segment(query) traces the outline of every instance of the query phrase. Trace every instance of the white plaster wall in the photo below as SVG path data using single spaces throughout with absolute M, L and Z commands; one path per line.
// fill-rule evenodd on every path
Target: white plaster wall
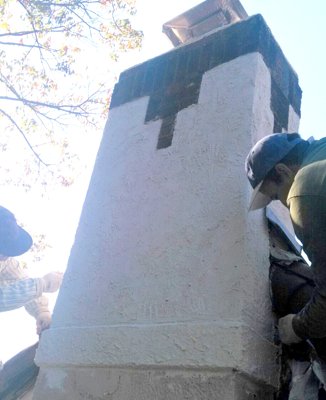
M 276 349 L 271 342 L 272 323 L 267 285 L 269 247 L 265 223 L 261 212 L 247 214 L 247 207 L 251 190 L 244 174 L 244 159 L 251 146 L 263 132 L 271 133 L 273 124 L 273 116 L 270 110 L 270 75 L 260 55 L 254 52 L 208 71 L 203 78 L 199 102 L 178 113 L 172 146 L 161 150 L 156 150 L 161 121 L 143 123 L 149 98 L 139 99 L 112 110 L 98 156 L 64 282 L 56 306 L 52 328 L 44 333 L 37 355 L 39 365 L 175 366 L 182 367 L 237 368 L 270 384 L 277 385 Z
M 290 104 L 289 111 L 288 128 L 288 132 L 298 132 L 299 128 L 300 120 L 300 116 L 296 113 L 291 105 Z
M 20 397 L 16 399 L 19 400 L 32 400 L 33 396 L 33 390 L 31 390 L 29 391 L 23 395 L 22 396 L 18 396 Z

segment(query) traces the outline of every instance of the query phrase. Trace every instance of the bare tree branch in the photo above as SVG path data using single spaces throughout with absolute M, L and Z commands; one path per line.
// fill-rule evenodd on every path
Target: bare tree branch
M 36 48 L 39 50 L 40 58 L 43 68 L 43 70 L 45 70 L 44 63 L 46 62 L 49 67 L 49 64 L 48 64 L 43 56 L 42 50 L 43 46 L 41 46 L 39 41 L 37 32 L 35 31 L 37 30 L 33 21 L 33 17 L 28 9 L 25 5 L 21 0 L 18 0 L 19 4 L 24 8 L 26 12 L 29 17 L 30 23 L 34 32 L 34 38 L 37 45 Z
M 69 114 L 80 116 L 87 116 L 89 113 L 83 109 L 83 105 L 85 105 L 89 100 L 89 98 L 85 99 L 85 100 L 78 104 L 70 104 L 50 103 L 42 102 L 24 98 L 16 98 L 8 96 L 0 96 L 0 100 L 12 101 L 16 102 L 20 102 L 28 106 L 39 106 L 57 110 L 62 111 Z
M 0 113 L 1 113 L 15 126 L 18 131 L 23 137 L 28 146 L 34 155 L 38 160 L 40 163 L 47 167 L 51 165 L 46 163 L 41 159 L 41 157 L 36 152 L 26 136 L 24 132 L 19 126 L 13 118 L 6 112 L 4 110 L 0 108 Z
M 39 34 L 48 33 L 63 33 L 67 31 L 67 27 L 63 26 L 59 26 L 61 27 L 57 27 L 49 29 L 43 30 L 37 29 L 37 30 L 13 32 L 0 34 L 0 37 L 12 37 L 16 36 L 20 37 L 22 36 L 33 35 L 36 33 L 41 33 Z
M 106 114 L 108 102 L 108 87 L 103 91 L 102 79 L 90 62 L 91 68 L 84 68 L 85 60 L 81 55 L 86 54 L 90 47 L 105 43 L 109 52 L 115 56 L 119 52 L 140 46 L 142 33 L 132 29 L 129 19 L 134 10 L 132 0 L 112 0 L 108 1 L 96 0 L 19 0 L 15 2 L 3 2 L 1 6 L 0 23 L 3 27 L 0 36 L 0 112 L 22 136 L 40 164 L 47 165 L 29 142 L 29 129 L 42 143 L 45 136 L 54 132 L 54 124 L 59 124 L 61 134 L 69 115 L 73 125 L 77 116 L 84 123 L 93 125 Z M 16 23 L 19 17 L 22 24 Z
M 34 44 L 33 45 L 21 43 L 13 42 L 6 42 L 0 41 L 0 45 L 11 46 L 17 46 L 29 48 L 36 48 L 39 46 Z M 42 49 L 47 50 L 44 46 L 41 46 Z

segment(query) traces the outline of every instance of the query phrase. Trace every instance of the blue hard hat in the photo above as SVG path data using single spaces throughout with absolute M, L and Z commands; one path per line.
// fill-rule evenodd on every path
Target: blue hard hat
M 249 181 L 254 190 L 251 199 L 249 209 L 254 210 L 265 206 L 272 200 L 259 191 L 264 179 L 274 166 L 282 160 L 297 144 L 306 141 L 297 133 L 276 133 L 264 137 L 253 146 L 248 155 L 245 162 L 245 169 Z
M 26 252 L 32 246 L 33 242 L 32 238 L 29 233 L 17 224 L 14 214 L 4 207 L 0 206 L 0 254 L 8 257 L 17 256 L 22 254 Z

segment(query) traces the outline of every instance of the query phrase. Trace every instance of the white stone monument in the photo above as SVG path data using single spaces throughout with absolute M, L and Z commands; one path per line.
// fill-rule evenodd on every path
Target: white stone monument
M 251 191 L 244 172 L 244 160 L 252 144 L 260 137 L 273 132 L 297 130 L 300 111 L 301 92 L 296 74 L 288 63 L 261 16 L 257 15 L 239 22 L 226 24 L 199 37 L 193 37 L 170 52 L 128 70 L 122 74 L 113 94 L 110 113 L 81 217 L 64 282 L 55 309 L 52 328 L 43 334 L 36 360 L 41 368 L 33 400 L 79 400 L 83 399 L 138 400 L 195 400 L 271 399 L 278 385 L 277 347 L 273 342 L 273 321 L 268 291 L 269 241 L 264 212 L 248 213 L 248 202 Z M 235 1 L 215 1 L 217 8 L 220 3 L 234 5 Z

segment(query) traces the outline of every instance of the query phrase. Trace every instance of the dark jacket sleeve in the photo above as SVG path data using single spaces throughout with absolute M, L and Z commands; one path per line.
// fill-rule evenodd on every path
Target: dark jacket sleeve
M 316 286 L 312 296 L 305 306 L 293 319 L 293 327 L 296 334 L 302 338 L 322 338 L 326 336 L 326 196 L 315 196 L 299 196 L 291 198 L 289 202 L 291 217 L 296 234 L 301 241 L 304 249 L 310 260 L 314 279 Z

